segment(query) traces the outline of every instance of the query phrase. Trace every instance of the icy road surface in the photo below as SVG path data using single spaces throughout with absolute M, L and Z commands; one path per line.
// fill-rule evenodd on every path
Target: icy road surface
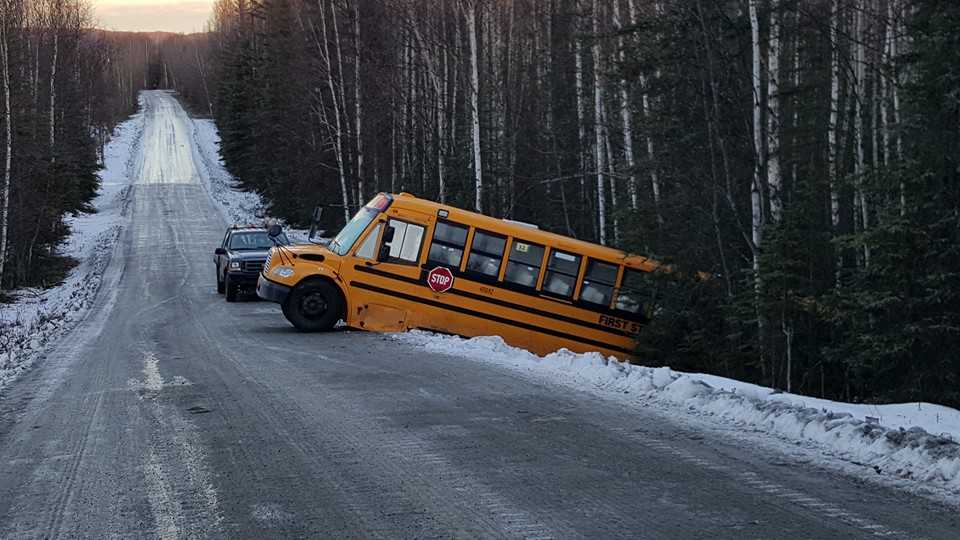
M 201 183 L 191 121 L 172 97 L 161 92 L 145 94 L 146 123 L 136 162 L 140 172 L 131 192 L 131 224 L 122 236 L 91 315 L 36 367 L 0 397 L 0 538 L 552 538 L 959 538 L 957 512 L 911 495 L 851 479 L 812 465 L 665 421 L 662 416 L 518 377 L 501 367 L 429 353 L 380 335 L 352 332 L 306 335 L 295 332 L 273 305 L 260 302 L 226 303 L 216 294 L 211 252 L 222 238 L 224 222 Z

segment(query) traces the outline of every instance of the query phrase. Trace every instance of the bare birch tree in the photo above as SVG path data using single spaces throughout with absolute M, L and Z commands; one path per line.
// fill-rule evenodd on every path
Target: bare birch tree
M 9 36 L 9 23 L 11 15 L 11 1 L 3 0 L 0 4 L 0 43 L 0 63 L 2 63 L 2 78 L 4 98 L 4 126 L 5 130 L 4 157 L 4 175 L 2 195 L 3 205 L 0 211 L 0 289 L 3 289 L 3 278 L 7 252 L 9 211 L 9 202 L 11 191 L 12 135 L 12 120 L 10 74 Z
M 831 5 L 830 28 L 831 64 L 830 79 L 830 103 L 827 152 L 830 198 L 830 212 L 832 229 L 834 234 L 839 233 L 840 221 L 839 164 L 838 132 L 839 126 L 840 102 L 840 56 L 839 29 L 841 17 L 840 8 L 840 0 L 832 0 Z M 843 261 L 838 257 L 835 282 L 839 288 L 840 282 L 840 270 Z
M 780 81 L 781 27 L 781 7 L 780 0 L 771 0 L 770 13 L 767 77 L 768 82 L 767 103 L 767 180 L 769 188 L 770 216 L 773 223 L 779 223 L 782 215 L 782 176 L 780 154 Z
M 600 59 L 600 47 L 598 38 L 599 32 L 599 7 L 598 0 L 593 0 L 592 25 L 592 31 L 594 38 L 591 48 L 593 61 L 594 80 L 595 156 L 596 172 L 598 236 L 601 245 L 606 245 L 607 241 L 606 232 L 606 203 L 605 199 L 603 146 L 604 128 L 602 108 L 604 98 Z
M 859 212 L 860 225 L 863 231 L 867 231 L 870 227 L 869 216 L 869 204 L 866 192 L 864 188 L 865 166 L 865 146 L 863 132 L 864 127 L 863 104 L 866 98 L 865 86 L 866 72 L 865 43 L 865 0 L 857 0 L 855 4 L 854 35 L 854 56 L 853 63 L 854 67 L 853 88 L 853 121 L 852 128 L 854 141 L 855 161 L 854 178 L 856 193 L 856 205 Z M 865 243 L 863 247 L 864 266 L 869 267 L 870 263 L 870 246 Z
M 338 89 L 342 90 L 342 70 L 337 72 L 341 78 L 341 84 L 335 84 L 332 64 L 329 47 L 329 39 L 325 12 L 326 8 L 321 0 L 318 0 L 319 11 L 322 29 L 320 50 L 326 69 L 328 89 L 331 96 L 334 120 L 332 128 L 335 143 L 334 152 L 338 167 L 342 196 L 343 209 L 345 222 L 350 221 L 350 201 L 349 190 L 346 177 L 343 140 L 344 136 L 341 121 L 341 110 Z M 336 7 L 331 3 L 331 9 L 335 11 Z
M 764 229 L 764 220 L 762 195 L 763 141 L 761 71 L 762 58 L 757 0 L 749 0 L 749 15 L 751 27 L 753 118 L 754 168 L 751 192 L 751 227 L 752 233 L 751 242 L 753 277 L 754 275 L 755 309 L 757 314 L 760 360 L 762 368 L 766 371 L 766 364 L 763 344 L 765 333 L 765 322 L 761 307 L 761 298 L 763 286 L 760 264 L 760 258 Z
M 638 193 L 635 172 L 635 160 L 633 144 L 633 127 L 629 86 L 626 78 L 621 69 L 621 75 L 619 81 L 620 113 L 623 133 L 623 150 L 625 163 L 628 169 L 628 192 L 632 209 L 636 210 L 638 206 Z M 623 27 L 621 15 L 620 2 L 616 0 L 613 3 L 614 28 L 622 33 Z M 617 59 L 622 66 L 626 61 L 625 43 L 622 34 L 618 39 L 618 54 Z
M 483 213 L 483 197 L 484 193 L 480 122 L 479 99 L 480 82 L 479 77 L 479 55 L 477 39 L 477 11 L 480 3 L 476 0 L 462 0 L 460 6 L 465 18 L 469 50 L 468 54 L 470 75 L 469 102 L 472 130 L 472 147 L 474 166 L 475 192 L 475 210 Z

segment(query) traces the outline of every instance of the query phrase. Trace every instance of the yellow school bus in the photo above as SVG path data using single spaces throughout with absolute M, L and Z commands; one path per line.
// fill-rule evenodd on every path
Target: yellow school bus
M 363 207 L 329 243 L 274 247 L 258 279 L 257 292 L 260 297 L 281 304 L 285 317 L 300 331 L 330 330 L 341 318 L 349 327 L 382 332 L 397 332 L 416 328 L 463 336 L 499 335 L 508 343 L 543 355 L 564 348 L 578 352 L 596 351 L 626 359 L 633 353 L 636 335 L 645 321 L 650 297 L 650 273 L 661 267 L 653 260 L 541 230 L 529 225 L 491 217 L 403 194 L 380 194 Z

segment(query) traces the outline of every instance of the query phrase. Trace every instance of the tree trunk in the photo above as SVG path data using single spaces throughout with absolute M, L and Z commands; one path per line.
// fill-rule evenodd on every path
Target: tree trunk
M 5 156 L 4 162 L 3 205 L 0 211 L 0 290 L 3 290 L 3 279 L 6 260 L 8 236 L 9 206 L 11 187 L 12 139 L 12 121 L 9 54 L 8 25 L 9 17 L 6 4 L 3 8 L 3 18 L 0 22 L 0 62 L 2 62 L 2 75 L 4 96 Z
M 898 59 L 899 49 L 898 45 L 900 32 L 899 23 L 901 13 L 898 0 L 888 0 L 888 26 L 890 34 L 890 44 L 891 79 L 890 83 L 892 102 L 894 127 L 896 131 L 895 144 L 897 161 L 903 161 L 903 148 L 901 132 L 900 104 L 899 93 L 900 81 L 898 65 Z M 900 205 L 900 215 L 904 216 L 906 212 L 906 186 L 902 180 L 899 185 Z
M 865 23 L 863 12 L 865 8 L 864 0 L 857 0 L 856 5 L 854 40 L 855 44 L 853 102 L 854 111 L 853 118 L 853 133 L 856 158 L 854 175 L 856 194 L 860 212 L 860 221 L 862 229 L 865 233 L 869 228 L 869 203 L 863 186 L 865 173 L 865 154 L 863 130 L 863 102 L 866 96 L 864 89 L 866 74 L 865 50 L 864 39 L 865 35 L 864 28 Z M 864 266 L 869 268 L 871 255 L 869 244 L 864 244 L 863 248 Z
M 782 177 L 780 156 L 780 88 L 781 19 L 780 0 L 772 0 L 770 18 L 770 34 L 768 50 L 767 136 L 767 183 L 768 181 L 771 220 L 776 224 L 780 222 L 782 213 Z
M 320 10 L 322 34 L 322 48 L 327 74 L 328 89 L 331 94 L 331 100 L 334 111 L 334 122 L 335 156 L 337 163 L 342 195 L 342 200 L 345 223 L 351 219 L 349 189 L 346 178 L 343 150 L 343 132 L 341 122 L 341 113 L 337 91 L 337 86 L 334 81 L 333 70 L 329 49 L 327 25 L 324 6 L 321 2 L 319 6 Z M 331 9 L 336 10 L 335 6 L 331 5 Z M 342 70 L 340 74 L 342 79 Z
M 613 153 L 608 129 L 604 129 L 603 134 L 603 146 L 605 151 L 606 171 L 608 172 L 610 195 L 610 207 L 613 213 L 613 236 L 615 245 L 620 245 L 621 239 L 621 231 L 619 219 L 617 212 L 619 207 L 618 194 L 618 189 L 614 165 L 615 161 Z M 602 116 L 602 125 L 608 126 L 607 110 L 607 106 L 602 106 L 601 110 Z
M 481 149 L 481 137 L 479 111 L 479 54 L 477 40 L 477 27 L 476 12 L 477 4 L 474 2 L 464 3 L 463 8 L 468 34 L 470 69 L 470 106 L 472 130 L 475 186 L 476 195 L 475 200 L 475 210 L 483 213 L 483 173 Z
M 204 90 L 205 98 L 208 108 L 208 112 L 211 118 L 213 118 L 213 103 L 209 91 L 205 69 L 198 48 L 195 52 L 198 69 L 201 78 L 201 82 Z
M 577 155 L 581 175 L 580 182 L 580 191 L 581 199 L 586 203 L 586 184 L 587 159 L 584 150 L 587 144 L 586 139 L 586 116 L 585 91 L 583 77 L 582 41 L 579 35 L 579 21 L 575 25 L 574 31 L 577 36 L 574 44 L 575 66 L 575 85 L 577 108 L 578 138 Z M 579 13 L 579 0 L 575 1 L 575 7 Z
M 363 172 L 364 159 L 362 145 L 362 113 L 361 90 L 361 57 L 360 34 L 360 23 L 359 0 L 354 1 L 354 44 L 355 48 L 354 85 L 355 132 L 356 154 L 356 172 L 358 197 L 357 206 L 363 205 L 366 199 Z
M 51 155 L 51 162 L 55 162 L 55 145 L 56 139 L 55 135 L 56 123 L 56 84 L 57 68 L 59 52 L 59 28 L 52 28 L 53 34 L 53 48 L 51 64 L 51 70 L 49 82 L 49 144 Z
M 595 146 L 597 194 L 597 213 L 599 237 L 599 242 L 602 246 L 607 244 L 606 231 L 606 209 L 604 183 L 603 145 L 604 127 L 602 119 L 603 93 L 600 60 L 600 49 L 599 42 L 595 38 L 592 48 L 594 79 Z M 592 29 L 593 36 L 599 36 L 598 26 L 599 10 L 598 0 L 593 0 Z
M 828 131 L 828 143 L 827 147 L 828 155 L 829 181 L 831 216 L 831 223 L 834 235 L 839 234 L 840 219 L 838 129 L 840 102 L 840 51 L 838 38 L 840 21 L 839 0 L 833 0 L 831 7 L 830 32 L 831 60 L 831 72 L 830 107 Z M 837 259 L 835 277 L 836 286 L 840 287 L 840 272 L 843 266 L 842 255 L 838 255 Z
M 633 127 L 629 88 L 626 78 L 621 75 L 619 82 L 620 111 L 623 133 L 623 147 L 624 158 L 628 171 L 628 190 L 631 208 L 635 211 L 638 207 L 638 193 L 635 172 L 635 160 L 633 144 Z M 613 9 L 614 25 L 617 30 L 622 32 L 623 26 L 621 18 L 620 5 L 619 1 L 613 1 Z M 625 46 L 624 40 L 621 36 L 618 40 L 619 55 L 617 60 L 622 64 L 626 63 Z M 631 7 L 632 12 L 632 0 Z
M 751 192 L 752 267 L 754 278 L 755 309 L 757 317 L 759 358 L 764 378 L 768 377 L 765 353 L 765 320 L 761 304 L 763 287 L 760 265 L 760 255 L 763 238 L 764 223 L 762 193 L 763 144 L 761 80 L 761 54 L 759 34 L 759 23 L 757 9 L 757 0 L 749 0 L 749 10 L 751 27 L 752 47 L 753 132 L 754 152 L 755 156 L 754 174 Z

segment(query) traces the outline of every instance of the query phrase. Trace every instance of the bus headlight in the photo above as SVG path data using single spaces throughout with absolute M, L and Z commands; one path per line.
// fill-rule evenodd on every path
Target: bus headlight
M 294 275 L 295 271 L 293 268 L 285 266 L 278 266 L 271 272 L 275 275 L 281 278 L 288 278 Z

